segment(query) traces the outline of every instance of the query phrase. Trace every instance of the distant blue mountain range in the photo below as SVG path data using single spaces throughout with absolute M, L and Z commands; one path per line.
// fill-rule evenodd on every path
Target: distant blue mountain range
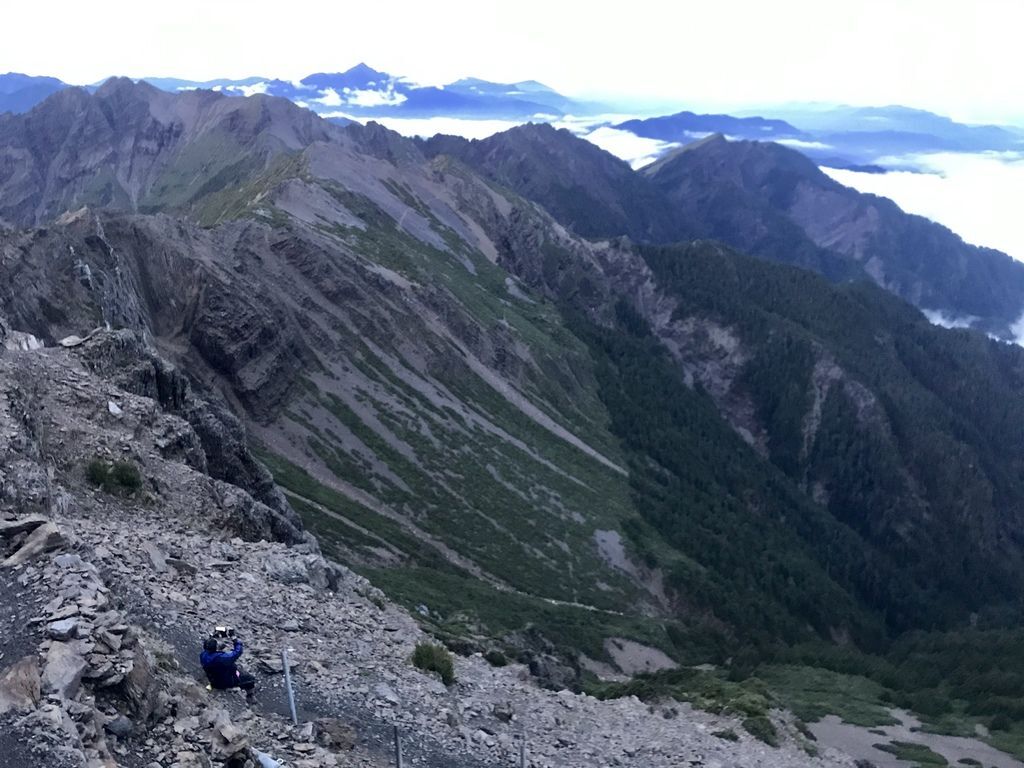
M 144 78 L 156 87 L 171 91 L 195 88 L 205 88 L 236 94 L 265 93 L 286 98 L 329 118 L 342 116 L 358 118 L 385 117 L 421 118 L 441 116 L 474 119 L 541 120 L 558 118 L 572 112 L 592 113 L 606 108 L 602 105 L 573 100 L 536 81 L 506 84 L 474 79 L 464 79 L 442 86 L 421 86 L 407 79 L 376 70 L 364 63 L 338 73 L 315 73 L 297 81 L 253 77 L 237 80 L 192 81 L 169 78 Z
M 681 112 L 671 115 L 629 120 L 605 126 L 661 142 L 662 151 L 718 133 L 733 138 L 778 142 L 800 150 L 821 165 L 883 172 L 886 167 L 913 168 L 913 154 L 940 151 L 970 152 L 1024 150 L 1024 130 L 1004 127 L 966 125 L 933 113 L 901 106 L 861 107 L 810 104 L 781 106 L 771 110 L 771 117 Z M 151 85 L 169 91 L 203 88 L 234 95 L 267 94 L 286 98 L 331 120 L 397 118 L 428 118 L 495 119 L 519 122 L 553 122 L 568 116 L 596 116 L 613 112 L 616 106 L 572 99 L 538 82 L 497 83 L 469 77 L 441 86 L 425 86 L 360 64 L 340 73 L 315 73 L 297 81 L 260 77 L 198 81 L 173 78 L 145 78 Z M 12 74 L 0 75 L 0 112 L 25 112 L 54 92 L 70 86 L 54 78 Z
M 524 121 L 556 119 L 570 113 L 591 114 L 608 109 L 605 105 L 571 99 L 536 81 L 503 84 L 472 78 L 463 79 L 443 86 L 421 86 L 407 79 L 379 71 L 360 63 L 343 73 L 315 73 L 297 81 L 260 77 L 198 81 L 175 78 L 147 77 L 146 81 L 163 90 L 174 91 L 201 88 L 237 95 L 267 94 L 286 98 L 327 117 L 347 116 L 357 118 L 388 117 L 420 118 L 441 116 L 474 119 L 498 119 Z M 57 79 L 33 77 L 12 73 L 0 76 L 0 111 L 24 112 L 55 91 L 68 86 Z
M 775 140 L 781 138 L 806 138 L 804 132 L 783 120 L 754 117 L 738 117 L 722 114 L 701 114 L 686 111 L 671 115 L 626 121 L 613 126 L 621 130 L 626 130 L 639 136 L 665 141 L 682 142 L 697 140 L 718 133 L 746 140 Z
M 796 148 L 822 165 L 854 168 L 860 170 L 879 170 L 879 160 L 889 165 L 912 163 L 907 155 L 940 151 L 969 152 L 1024 150 L 1024 129 L 989 125 L 967 125 L 930 112 L 901 106 L 867 107 L 809 105 L 805 107 L 779 107 L 773 111 L 774 120 L 758 116 L 698 115 L 691 112 L 624 122 L 614 127 L 642 137 L 685 144 L 717 132 L 736 139 L 776 141 Z
M 7 112 L 13 112 L 18 113 L 27 111 L 53 93 L 68 86 L 58 79 L 47 77 L 36 77 L 15 73 L 0 75 L 0 113 Z

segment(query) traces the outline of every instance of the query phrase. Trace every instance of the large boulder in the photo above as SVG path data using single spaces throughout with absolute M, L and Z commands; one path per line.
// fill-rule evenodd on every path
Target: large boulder
M 215 481 L 214 488 L 220 507 L 214 514 L 216 522 L 220 527 L 232 532 L 247 541 L 257 541 L 262 540 L 295 543 L 305 541 L 301 526 L 296 526 L 290 519 L 275 509 L 257 500 L 249 493 L 241 488 L 223 481 Z
M 269 554 L 264 561 L 264 569 L 270 578 L 283 584 L 309 584 L 319 590 L 328 589 L 329 582 L 326 564 L 321 556 L 313 554 L 299 555 L 301 554 Z
M 212 710 L 207 713 L 207 721 L 210 725 L 210 753 L 214 760 L 221 762 L 238 762 L 240 758 L 249 757 L 249 740 L 245 731 L 231 722 L 229 714 L 223 710 Z
M 157 705 L 158 689 L 154 659 L 140 643 L 135 648 L 133 665 L 122 684 L 122 690 L 130 711 L 136 721 L 145 722 L 149 719 Z
M 0 539 L 9 538 L 25 533 L 30 533 L 43 524 L 47 522 L 46 518 L 38 517 L 29 517 L 13 520 L 0 520 Z
M 0 563 L 0 567 L 12 567 L 23 564 L 40 554 L 59 547 L 64 541 L 63 537 L 56 525 L 51 522 L 46 522 L 35 529 L 15 552 Z
M 87 666 L 87 662 L 75 643 L 54 642 L 48 651 L 42 678 L 42 687 L 45 692 L 55 694 L 66 699 L 74 698 L 79 689 L 82 678 Z

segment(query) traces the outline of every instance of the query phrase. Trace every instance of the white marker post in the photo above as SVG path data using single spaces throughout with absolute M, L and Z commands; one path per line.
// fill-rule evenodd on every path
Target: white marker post
M 293 689 L 291 679 L 288 655 L 288 648 L 283 648 L 281 654 L 290 710 L 292 721 L 295 726 L 298 722 Z

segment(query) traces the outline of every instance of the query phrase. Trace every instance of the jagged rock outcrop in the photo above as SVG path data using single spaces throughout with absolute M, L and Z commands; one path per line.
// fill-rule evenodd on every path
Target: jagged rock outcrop
M 209 475 L 211 498 L 207 513 L 243 537 L 251 539 L 270 538 L 291 542 L 308 542 L 298 518 L 273 482 L 268 471 L 251 454 L 245 442 L 244 431 L 237 419 L 223 408 L 217 409 L 193 394 L 186 378 L 152 351 L 137 334 L 130 331 L 111 332 L 97 331 L 69 351 L 51 350 L 59 359 L 56 375 L 80 378 L 86 370 L 102 376 L 112 385 L 149 403 L 133 413 L 131 402 L 106 397 L 99 390 L 92 393 L 105 419 L 127 430 L 145 430 L 153 449 L 162 457 L 181 461 L 196 471 Z M 30 450 L 43 457 L 65 446 L 70 425 L 60 424 L 55 433 L 38 423 L 40 411 L 57 408 L 63 404 L 50 402 L 39 382 L 24 377 L 17 368 L 9 369 L 7 398 L 12 408 L 30 423 L 35 442 Z M 8 456 L 5 461 L 0 490 L 0 503 L 10 508 L 46 510 L 56 504 L 69 503 L 40 469 L 24 459 Z M 59 534 L 50 523 L 44 523 L 29 535 L 21 552 L 11 554 L 5 564 L 15 565 L 59 544 Z M 128 443 L 117 446 L 95 446 L 96 454 L 83 461 L 122 454 Z M 78 374 L 59 370 L 61 365 L 82 366 Z
M 109 379 L 124 390 L 157 400 L 166 411 L 180 416 L 189 422 L 200 446 L 190 446 L 182 451 L 187 464 L 231 485 L 219 486 L 220 508 L 228 513 L 225 522 L 234 520 L 240 534 L 248 538 L 274 537 L 286 541 L 301 541 L 301 522 L 289 505 L 267 469 L 254 458 L 247 445 L 244 428 L 235 415 L 221 403 L 205 400 L 195 395 L 186 376 L 151 350 L 137 333 L 129 331 L 96 334 L 80 346 L 77 353 L 91 370 Z

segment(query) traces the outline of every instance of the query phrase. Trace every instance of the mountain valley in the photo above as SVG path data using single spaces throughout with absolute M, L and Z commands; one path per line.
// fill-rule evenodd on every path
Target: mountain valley
M 314 649 L 316 621 L 338 633 L 366 631 L 388 648 L 386 659 L 367 656 L 376 678 L 345 693 L 376 712 L 368 731 L 381 728 L 391 710 L 380 684 L 409 695 L 408 729 L 429 732 L 442 705 L 452 711 L 433 747 L 486 763 L 513 750 L 514 726 L 489 724 L 478 738 L 464 709 L 501 710 L 497 687 L 549 742 L 534 765 L 589 765 L 587 754 L 624 765 L 670 765 L 682 748 L 745 765 L 849 764 L 846 758 L 807 740 L 798 698 L 811 674 L 878 685 L 878 701 L 912 709 L 939 729 L 984 727 L 995 745 L 1022 755 L 1024 715 L 986 679 L 1024 680 L 1014 653 L 1024 581 L 1024 349 L 1003 342 L 1024 307 L 1024 267 L 998 252 L 967 245 L 949 230 L 831 181 L 807 158 L 781 145 L 709 137 L 640 171 L 564 130 L 529 124 L 478 142 L 444 135 L 417 142 L 372 123 L 338 125 L 277 96 L 167 91 L 117 78 L 95 90 L 63 89 L 25 113 L 0 115 L 0 358 L 9 400 L 38 379 L 39 414 L 9 405 L 0 504 L 7 527 L 31 513 L 52 516 L 127 596 L 135 590 L 109 554 L 161 536 L 160 515 L 181 535 L 179 562 L 243 562 L 255 601 L 274 594 L 258 567 L 270 555 L 312 567 L 294 609 L 310 618 L 295 640 L 304 663 L 331 664 Z M 252 627 L 263 655 L 271 653 L 281 633 L 172 574 L 159 576 L 153 616 L 126 602 L 160 648 L 179 610 L 192 633 L 219 617 Z M 426 633 L 453 650 L 462 687 L 422 693 L 416 672 L 401 665 Z M 121 495 L 88 488 L 87 465 L 118 459 L 138 467 L 145 489 Z M 571 759 L 556 749 L 560 706 L 588 736 Z M 973 316 L 976 330 L 938 329 L 920 310 Z M 594 723 L 615 711 L 618 743 L 602 752 Z M 654 728 L 679 716 L 665 697 L 693 702 L 678 733 Z M 327 588 L 358 620 L 315 611 Z M 962 656 L 974 652 L 962 676 L 926 673 Z M 656 745 L 649 754 L 623 737 L 632 728 Z M 139 523 L 119 530 L 119 515 L 138 515 Z M 252 733 L 274 727 L 263 712 Z M 79 747 L 104 755 L 96 738 Z

